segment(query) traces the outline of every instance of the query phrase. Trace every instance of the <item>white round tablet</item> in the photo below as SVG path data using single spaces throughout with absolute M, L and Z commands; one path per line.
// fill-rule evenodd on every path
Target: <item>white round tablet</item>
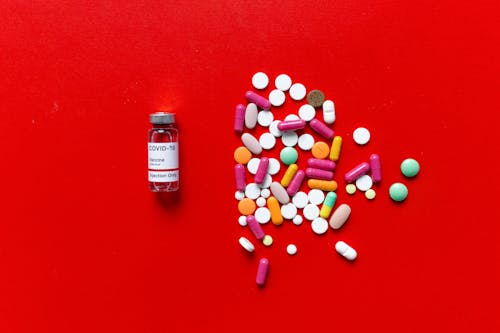
M 363 192 L 368 190 L 372 187 L 373 183 L 372 178 L 368 175 L 364 175 L 358 178 L 357 178 L 355 183 L 357 188 L 361 191 L 363 191 Z
M 258 197 L 256 201 L 257 206 L 260 207 L 264 207 L 266 204 L 266 199 L 261 196 L 262 197 Z
M 272 90 L 269 94 L 269 100 L 271 104 L 272 105 L 277 107 L 283 105 L 285 101 L 286 98 L 284 92 L 280 90 L 276 89 L 274 90 Z
M 358 127 L 353 133 L 353 138 L 356 143 L 360 145 L 363 145 L 369 142 L 370 138 L 370 134 L 369 130 L 363 127 Z
M 245 195 L 243 191 L 236 191 L 235 194 L 235 199 L 238 200 L 238 201 L 243 199 L 244 197 L 245 199 Z
M 301 215 L 296 215 L 293 219 L 293 223 L 296 225 L 301 225 L 303 223 L 303 219 Z
M 260 189 L 258 185 L 254 183 L 248 183 L 245 189 L 245 193 L 246 197 L 251 199 L 253 200 L 257 199 L 260 195 Z
M 305 133 L 307 134 L 302 134 L 298 139 L 298 145 L 302 150 L 307 151 L 311 150 L 314 144 L 314 138 L 312 135 Z
M 314 233 L 319 234 L 317 235 L 324 234 L 328 229 L 328 223 L 324 218 L 318 217 L 314 219 L 311 224 L 311 227 Z
M 258 124 L 264 127 L 265 127 L 269 126 L 272 122 L 274 118 L 273 113 L 270 111 L 264 110 L 259 112 L 257 118 Z
M 320 210 L 317 205 L 313 204 L 309 204 L 305 206 L 303 210 L 303 214 L 305 218 L 311 221 L 318 217 L 320 212 Z
M 282 132 L 282 136 L 281 139 L 283 144 L 288 147 L 292 147 L 296 145 L 298 142 L 298 136 L 296 132 L 292 131 L 284 131 L 286 132 Z
M 297 253 L 297 248 L 294 244 L 291 244 L 287 245 L 287 246 L 286 250 L 288 254 L 293 256 L 294 255 Z
M 257 222 L 261 223 L 259 224 L 264 224 L 269 222 L 271 217 L 271 215 L 269 209 L 265 207 L 260 207 L 255 211 L 254 216 Z
M 258 158 L 252 158 L 247 164 L 247 168 L 250 174 L 255 175 L 258 169 L 259 163 L 260 163 L 260 159 Z
M 306 121 L 310 121 L 311 120 L 315 117 L 316 113 L 316 112 L 315 108 L 311 105 L 309 104 L 305 104 L 300 107 L 298 113 L 300 118 Z
M 292 203 L 298 208 L 301 209 L 305 207 L 308 203 L 308 197 L 306 193 L 301 191 L 299 191 L 294 195 L 292 199 Z
M 287 91 L 291 87 L 292 83 L 291 77 L 286 74 L 281 74 L 277 76 L 275 80 L 275 84 L 276 88 L 283 91 Z
M 325 195 L 323 191 L 318 189 L 313 189 L 308 192 L 308 196 L 309 202 L 311 202 L 313 204 L 318 205 L 322 204 L 325 198 Z
M 270 174 L 266 174 L 262 183 L 257 186 L 261 189 L 265 188 L 269 188 L 272 182 L 272 178 Z M 260 194 L 260 189 L 259 192 Z
M 304 85 L 300 83 L 294 83 L 290 88 L 289 92 L 292 99 L 298 101 L 302 100 L 306 95 L 306 89 Z
M 243 215 L 242 215 L 238 218 L 238 222 L 240 226 L 245 227 L 247 224 L 247 217 Z
M 252 85 L 257 89 L 265 89 L 267 86 L 269 82 L 269 78 L 268 77 L 265 73 L 261 72 L 258 72 L 254 74 L 252 78 Z
M 278 120 L 273 120 L 275 121 L 272 121 L 269 127 L 269 129 L 270 133 L 274 135 L 276 137 L 281 137 L 282 133 L 278 128 L 277 125 L 282 121 Z
M 244 237 L 240 237 L 239 239 L 239 243 L 245 250 L 249 252 L 253 252 L 255 248 L 254 247 L 254 246 L 248 239 Z
M 281 208 L 281 213 L 283 217 L 283 218 L 291 220 L 292 219 L 297 215 L 297 208 L 291 203 L 287 203 L 289 204 L 282 205 Z
M 259 139 L 259 142 L 262 147 L 262 148 L 267 150 L 271 149 L 275 146 L 276 142 L 276 138 L 270 133 L 268 132 L 266 132 L 262 134 Z
M 273 158 L 269 158 L 269 163 L 267 171 L 270 175 L 273 175 L 277 174 L 280 170 L 280 163 L 277 159 Z
M 298 120 L 301 118 L 295 114 L 289 114 L 283 119 L 286 121 Z
M 270 193 L 271 194 L 269 189 L 265 188 L 261 190 L 261 195 L 260 193 L 261 197 L 262 197 L 266 199 L 270 197 Z

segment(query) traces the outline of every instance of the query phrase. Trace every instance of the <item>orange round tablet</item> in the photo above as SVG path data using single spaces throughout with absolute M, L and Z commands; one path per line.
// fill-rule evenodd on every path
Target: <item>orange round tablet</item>
M 312 154 L 315 158 L 320 159 L 324 159 L 328 157 L 329 155 L 329 146 L 325 142 L 319 141 L 314 144 L 312 148 Z
M 245 147 L 243 146 L 239 146 L 234 152 L 234 158 L 237 163 L 244 164 L 244 165 L 248 163 L 252 157 L 252 155 L 250 151 Z
M 249 215 L 253 214 L 256 209 L 256 205 L 254 201 L 253 200 L 248 198 L 243 198 L 245 199 L 240 200 L 238 204 L 238 208 L 239 212 L 243 215 Z

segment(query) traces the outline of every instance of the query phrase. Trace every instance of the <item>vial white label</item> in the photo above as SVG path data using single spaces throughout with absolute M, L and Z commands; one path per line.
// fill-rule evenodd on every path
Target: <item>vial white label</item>
M 150 143 L 148 145 L 148 159 L 149 181 L 158 182 L 171 182 L 178 181 L 178 142 L 160 143 Z
M 174 170 L 172 171 L 149 171 L 148 174 L 148 178 L 150 182 L 174 182 L 179 180 L 179 172 L 178 170 Z

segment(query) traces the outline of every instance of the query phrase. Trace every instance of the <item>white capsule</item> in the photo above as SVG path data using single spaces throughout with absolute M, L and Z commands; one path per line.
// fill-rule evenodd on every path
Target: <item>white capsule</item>
M 254 251 L 255 247 L 254 246 L 248 239 L 244 237 L 240 237 L 239 239 L 239 243 L 246 251 L 250 252 L 250 253 Z
M 323 115 L 324 121 L 325 123 L 330 124 L 334 123 L 336 119 L 334 102 L 330 100 L 325 100 L 322 107 L 323 109 Z
M 344 242 L 342 241 L 338 241 L 335 246 L 337 252 L 347 259 L 351 261 L 357 258 L 357 252 L 350 246 Z

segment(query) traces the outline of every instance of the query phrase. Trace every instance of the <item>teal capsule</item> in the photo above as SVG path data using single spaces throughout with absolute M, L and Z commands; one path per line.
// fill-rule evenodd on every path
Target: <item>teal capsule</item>
M 337 197 L 336 193 L 334 192 L 329 192 L 326 196 L 321 209 L 320 212 L 320 216 L 325 219 L 328 218 L 336 201 Z

